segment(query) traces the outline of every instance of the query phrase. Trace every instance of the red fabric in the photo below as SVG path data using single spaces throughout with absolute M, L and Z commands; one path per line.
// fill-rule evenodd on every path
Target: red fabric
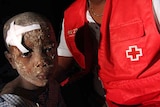
M 98 62 L 100 67 L 99 74 L 100 77 L 106 90 L 106 100 L 113 102 L 116 106 L 125 105 L 137 105 L 141 104 L 147 107 L 148 105 L 155 104 L 153 107 L 159 107 L 160 95 L 160 87 L 159 83 L 160 79 L 160 41 L 160 36 L 155 24 L 152 7 L 152 0 L 107 0 L 106 3 L 105 9 L 101 26 L 101 37 L 100 46 L 98 52 Z M 84 68 L 84 56 L 78 51 L 74 41 L 75 32 L 70 34 L 72 35 L 68 35 L 68 31 L 72 31 L 84 25 L 86 21 L 85 15 L 86 13 L 85 11 L 86 7 L 84 7 L 87 0 L 76 0 L 65 12 L 65 33 L 67 44 L 77 62 Z M 131 60 L 131 54 L 133 54 L 133 58 Z M 138 53 L 140 56 L 136 56 Z
M 108 100 L 107 103 L 109 107 L 160 107 L 160 101 L 153 102 L 144 104 L 130 105 L 122 105 L 114 103 Z
M 124 104 L 128 105 L 139 104 L 141 103 L 144 104 L 152 102 L 160 101 L 160 87 L 159 83 L 160 79 L 160 38 L 159 32 L 157 30 L 153 14 L 152 5 L 152 0 L 108 0 L 108 4 L 106 5 L 105 14 L 106 12 L 107 21 L 104 17 L 103 21 L 104 19 L 101 29 L 101 39 L 99 53 L 99 62 L 100 68 L 99 75 L 103 83 L 104 87 L 107 91 L 106 98 L 118 104 Z M 127 54 L 132 54 L 127 52 L 131 46 L 137 47 L 142 53 L 138 60 L 134 60 L 130 58 L 127 58 Z
M 66 79 L 59 84 L 63 87 L 64 86 L 69 82 L 69 78 Z
M 75 0 L 78 2 L 75 2 L 66 10 L 64 14 L 65 14 L 64 20 L 65 20 L 64 24 L 65 28 L 65 34 L 66 42 L 69 48 L 73 55 L 73 56 L 79 65 L 83 68 L 85 68 L 85 60 L 83 55 L 77 48 L 75 42 L 75 35 L 79 27 L 80 27 L 85 24 L 86 20 L 85 16 L 86 12 L 85 14 L 86 6 L 86 0 Z M 78 24 L 77 22 L 78 20 Z M 73 10 L 75 11 L 72 11 Z

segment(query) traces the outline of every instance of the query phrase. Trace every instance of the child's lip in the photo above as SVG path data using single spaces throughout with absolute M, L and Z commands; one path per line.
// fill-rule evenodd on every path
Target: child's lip
M 40 73 L 36 76 L 40 79 L 48 79 L 48 73 L 47 72 L 45 73 Z
M 38 75 L 37 77 L 40 79 L 47 79 L 45 75 Z

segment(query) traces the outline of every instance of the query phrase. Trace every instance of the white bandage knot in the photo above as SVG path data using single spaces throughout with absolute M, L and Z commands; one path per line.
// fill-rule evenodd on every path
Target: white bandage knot
M 22 34 L 33 30 L 40 29 L 41 28 L 39 24 L 33 24 L 28 26 L 24 26 L 16 25 L 14 24 L 14 20 L 10 25 L 10 28 L 7 32 L 6 42 L 8 46 L 11 45 L 11 46 L 15 46 L 23 53 L 29 52 L 30 51 L 26 49 L 22 44 Z

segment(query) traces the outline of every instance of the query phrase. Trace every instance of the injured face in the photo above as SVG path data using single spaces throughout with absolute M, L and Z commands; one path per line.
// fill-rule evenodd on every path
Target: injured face
M 13 68 L 17 70 L 17 71 L 20 75 L 25 80 L 39 87 L 44 86 L 47 84 L 49 77 L 52 73 L 57 65 L 57 53 L 56 48 L 57 50 L 57 44 L 55 36 L 55 34 L 51 25 L 51 23 L 44 18 L 36 14 L 32 13 L 23 13 L 13 18 L 9 21 L 8 22 L 4 28 L 4 36 L 6 44 L 7 47 L 9 52 L 7 56 Z

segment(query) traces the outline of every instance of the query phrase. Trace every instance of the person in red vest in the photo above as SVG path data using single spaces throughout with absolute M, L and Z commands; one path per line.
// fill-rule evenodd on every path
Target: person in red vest
M 59 84 L 52 78 L 53 72 L 57 67 L 57 43 L 55 34 L 52 26 L 50 21 L 44 16 L 34 12 L 23 12 L 25 13 L 20 13 L 14 16 L 7 21 L 4 25 L 3 33 L 4 37 L 5 44 L 8 51 L 5 51 L 5 55 L 12 67 L 14 69 L 18 72 L 19 76 L 5 85 L 0 93 L 0 107 L 66 107 L 66 106 L 61 95 L 60 88 Z
M 62 78 L 58 78 L 60 82 L 64 83 L 63 80 L 67 77 L 66 73 L 68 69 L 72 64 L 73 58 L 84 71 L 80 72 L 90 72 L 94 71 L 95 75 L 97 73 L 98 78 L 101 82 L 102 87 L 105 91 L 105 96 L 106 102 L 109 107 L 160 107 L 160 86 L 159 84 L 160 78 L 160 24 L 159 26 L 160 20 L 160 0 L 75 0 L 66 10 L 64 13 L 64 18 L 62 26 L 61 40 L 58 49 L 59 60 L 58 63 L 61 68 L 57 74 Z M 95 73 L 96 70 L 92 70 L 97 68 L 97 72 Z M 97 90 L 98 93 L 100 90 Z M 69 79 L 69 81 L 73 78 Z

